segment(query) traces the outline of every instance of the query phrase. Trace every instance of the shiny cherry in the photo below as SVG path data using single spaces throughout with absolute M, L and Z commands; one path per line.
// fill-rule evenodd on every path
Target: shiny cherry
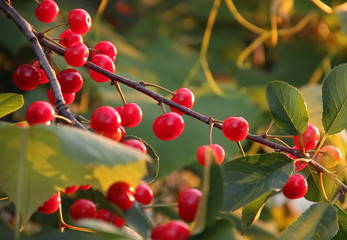
M 110 59 L 107 55 L 101 54 L 96 54 L 91 58 L 91 62 L 100 67 L 112 73 L 115 73 L 115 70 L 116 68 L 111 58 Z M 92 79 L 97 82 L 105 82 L 109 80 L 110 79 L 106 76 L 91 69 L 89 69 L 89 72 Z
M 77 34 L 84 34 L 89 31 L 89 30 L 91 26 L 91 18 L 88 12 L 82 9 L 73 9 L 68 15 L 68 19 L 70 26 L 71 31 L 72 31 Z
M 302 176 L 297 174 L 297 175 L 291 175 L 287 182 L 284 186 L 282 190 L 282 192 L 287 198 L 291 199 L 295 199 L 303 197 L 306 194 L 308 187 L 306 179 Z
M 177 113 L 173 112 L 169 112 L 163 114 L 157 118 L 155 120 L 153 124 L 153 130 L 156 136 L 160 139 L 166 141 L 172 140 L 178 137 L 183 131 L 184 127 L 184 123 L 183 118 Z
M 38 208 L 38 211 L 47 214 L 51 214 L 57 211 L 59 207 L 61 200 L 58 194 L 56 193 L 54 193 L 54 195 L 46 201 Z
M 55 111 L 53 107 L 47 102 L 43 101 L 36 101 L 29 105 L 29 106 L 26 111 L 26 119 L 29 125 L 39 124 L 50 125 L 50 124 L 54 117 Z
M 207 154 L 208 149 L 211 149 L 213 152 L 218 164 L 220 165 L 224 160 L 225 156 L 225 152 L 223 148 L 219 145 L 217 144 L 213 144 L 209 146 L 205 145 L 201 146 L 197 151 L 197 159 L 201 165 L 205 167 L 206 154 Z
M 320 134 L 318 128 L 312 124 L 308 124 L 308 126 L 304 133 L 302 135 L 305 150 L 311 150 L 315 148 L 318 143 L 320 138 Z M 303 149 L 300 138 L 299 136 L 294 136 L 294 143 L 296 147 L 300 150 L 302 150 Z
M 124 211 L 127 210 L 132 207 L 134 200 L 135 200 L 133 195 L 134 189 L 128 184 L 124 182 L 116 182 L 110 186 L 107 192 L 107 199 L 111 202 L 118 206 L 118 207 Z
M 108 41 L 102 41 L 98 43 L 97 44 L 94 48 L 94 49 L 98 51 L 94 51 L 92 54 L 92 56 L 93 56 L 99 53 L 104 54 L 111 58 L 114 62 L 115 61 L 117 54 L 117 50 L 113 43 L 112 43 Z
M 120 106 L 115 109 L 120 113 L 122 120 L 122 126 L 127 127 L 134 127 L 138 125 L 141 122 L 142 118 L 142 110 L 139 105 L 138 105 L 135 103 L 128 103 L 123 106 Z
M 171 100 L 181 105 L 190 109 L 191 109 L 194 103 L 195 99 L 194 95 L 190 89 L 186 88 L 181 88 L 179 89 L 178 89 L 174 96 L 173 96 Z M 179 113 L 177 114 L 183 115 L 184 113 L 170 106 L 170 109 L 174 112 Z
M 94 218 L 96 217 L 97 209 L 95 204 L 91 201 L 87 199 L 82 198 L 77 200 L 71 205 L 70 210 L 70 215 L 73 220 L 75 220 L 85 218 Z
M 24 91 L 28 91 L 33 89 L 37 87 L 40 81 L 41 77 L 41 75 L 38 69 L 31 65 L 27 64 L 23 64 L 18 67 L 15 71 L 13 75 L 13 80 L 15 85 L 19 88 Z
M 228 117 L 223 123 L 222 129 L 224 136 L 228 139 L 232 141 L 241 141 L 247 137 L 249 130 L 248 122 L 243 118 L 241 117 Z
M 178 199 L 178 207 L 179 215 L 182 220 L 190 222 L 193 221 L 196 215 L 201 197 L 202 197 L 202 193 L 200 190 L 191 188 L 192 189 L 187 189 L 181 192 Z
M 59 8 L 56 2 L 52 0 L 43 0 L 36 9 L 35 12 L 36 17 L 42 22 L 47 23 L 51 23 L 55 18 L 59 11 Z
M 121 125 L 121 118 L 117 111 L 112 107 L 110 106 L 102 106 L 95 110 L 91 117 L 90 121 L 91 123 L 91 127 L 98 133 L 103 133 L 111 135 L 113 135 Z

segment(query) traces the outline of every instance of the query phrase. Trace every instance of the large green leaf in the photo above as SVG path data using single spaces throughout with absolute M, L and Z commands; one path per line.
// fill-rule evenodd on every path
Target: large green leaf
M 289 240 L 296 239 L 294 240 L 325 239 L 330 239 L 337 233 L 338 229 L 338 213 L 337 209 L 329 203 L 318 203 L 313 205 L 302 214 L 295 222 L 282 232 L 278 239 L 279 240 Z
M 275 191 L 271 191 L 264 194 L 255 200 L 247 204 L 243 207 L 242 213 L 241 230 L 241 234 L 243 234 L 247 232 L 252 225 L 258 218 L 262 209 L 269 198 L 277 194 L 276 193 Z
M 24 103 L 23 96 L 19 94 L 11 93 L 1 93 L 0 96 L 0 118 L 4 116 L 17 110 L 22 107 Z
M 15 204 L 25 223 L 36 209 L 56 191 L 71 185 L 91 184 L 95 188 L 105 192 L 112 183 L 119 180 L 125 181 L 133 185 L 137 184 L 146 173 L 146 166 L 145 161 L 150 161 L 149 157 L 134 149 L 85 131 L 69 127 L 49 126 L 36 126 L 29 128 L 10 127 L 0 127 L 0 172 L 1 188 Z
M 195 240 L 212 240 L 210 239 L 217 240 L 233 240 L 235 239 L 234 232 L 234 226 L 230 219 L 218 219 L 213 226 L 202 233 L 196 236 L 194 236 L 188 239 Z
M 279 191 L 284 186 L 294 169 L 294 164 L 292 160 L 282 153 L 269 153 L 267 154 L 251 155 L 233 160 L 226 163 L 223 166 L 225 172 L 226 186 L 225 190 L 224 209 L 233 211 L 258 198 L 269 191 Z
M 343 64 L 336 67 L 330 72 L 328 73 L 323 82 L 322 89 L 323 112 L 322 117 L 322 123 L 324 130 L 327 135 L 330 135 L 338 133 L 347 127 L 347 64 Z
M 270 110 L 272 116 L 277 126 L 289 134 L 296 135 L 302 134 L 306 129 L 308 125 L 308 114 L 306 106 L 305 101 L 299 90 L 285 82 L 279 81 L 272 81 L 267 84 L 266 92 L 266 96 L 267 100 Z
M 313 172 L 311 172 L 311 173 L 307 179 L 308 189 L 307 193 L 305 195 L 305 199 L 306 199 L 313 202 L 321 202 L 326 201 L 323 195 L 323 193 L 320 187 L 318 174 Z M 338 190 L 338 188 L 336 184 L 335 184 L 333 180 L 324 175 L 322 175 L 322 179 L 324 187 L 325 192 L 327 196 L 330 200 L 334 199 Z

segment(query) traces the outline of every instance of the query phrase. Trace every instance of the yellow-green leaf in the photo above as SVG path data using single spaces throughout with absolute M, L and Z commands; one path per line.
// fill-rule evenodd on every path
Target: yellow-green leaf
M 13 93 L 1 93 L 0 96 L 0 118 L 4 116 L 17 110 L 23 106 L 24 102 L 22 95 Z

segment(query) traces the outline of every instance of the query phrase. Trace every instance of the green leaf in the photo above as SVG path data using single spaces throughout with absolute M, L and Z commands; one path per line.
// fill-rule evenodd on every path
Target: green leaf
M 270 110 L 272 116 L 277 126 L 289 134 L 295 135 L 299 135 L 303 133 L 306 129 L 308 125 L 308 114 L 306 105 L 303 97 L 299 90 L 285 82 L 279 81 L 272 81 L 267 84 L 266 92 L 266 96 L 267 100 Z
M 339 207 L 337 207 L 338 209 L 338 218 L 339 224 L 342 230 L 346 233 L 347 233 L 347 216 L 346 212 Z
M 146 166 L 145 161 L 151 161 L 149 157 L 136 150 L 92 133 L 71 127 L 51 126 L 36 126 L 25 129 L 12 126 L 8 127 L 0 127 L 0 141 L 7 144 L 0 144 L 0 176 L 1 188 L 15 204 L 18 211 L 21 215 L 24 224 L 35 210 L 55 192 L 68 186 L 89 184 L 105 193 L 108 188 L 113 182 L 121 180 L 135 186 L 146 173 Z
M 308 189 L 307 193 L 305 194 L 305 198 L 309 201 L 315 202 L 319 202 L 326 201 L 323 195 L 322 191 L 320 187 L 318 174 L 313 172 L 311 172 L 311 173 L 307 179 Z M 324 175 L 322 175 L 323 182 L 326 195 L 331 201 L 335 197 L 338 190 L 338 188 L 336 184 L 331 179 Z
M 284 230 L 278 238 L 278 240 L 293 240 L 291 239 L 299 240 L 303 239 L 307 240 L 312 239 L 330 239 L 337 233 L 338 229 L 338 213 L 337 209 L 329 203 L 318 203 L 313 205 L 308 209 L 292 224 L 288 228 Z
M 241 233 L 242 235 L 246 233 L 253 224 L 258 218 L 262 209 L 269 198 L 277 194 L 276 193 L 275 191 L 271 191 L 264 194 L 255 200 L 249 203 L 243 207 L 242 214 L 241 229 Z
M 324 130 L 327 135 L 330 135 L 338 133 L 347 127 L 347 68 L 347 64 L 343 64 L 338 66 L 333 69 L 328 73 L 323 81 L 322 90 L 323 111 L 322 116 L 322 123 Z
M 287 181 L 294 169 L 294 164 L 292 160 L 284 154 L 280 153 L 266 153 L 268 154 L 251 155 L 233 160 L 228 162 L 223 165 L 226 182 L 224 205 L 224 209 L 233 211 L 258 198 L 269 191 L 280 191 Z
M 141 209 L 141 205 L 136 203 L 133 207 L 126 211 L 125 216 L 126 214 L 125 220 L 126 218 L 127 225 L 132 229 L 142 235 L 148 237 L 149 232 L 148 232 L 151 227 L 151 223 L 147 216 L 143 211 L 143 209 Z
M 22 107 L 24 103 L 23 96 L 19 94 L 11 93 L 1 93 L 0 96 L 0 118 L 4 116 L 17 110 Z
M 196 236 L 190 238 L 188 239 L 197 240 L 212 240 L 210 239 L 217 240 L 233 240 L 235 239 L 234 232 L 234 227 L 232 222 L 228 219 L 218 219 L 213 226 L 202 233 Z

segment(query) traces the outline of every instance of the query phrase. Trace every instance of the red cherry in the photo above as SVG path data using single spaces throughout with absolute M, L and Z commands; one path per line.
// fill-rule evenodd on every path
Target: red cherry
M 311 150 L 315 148 L 318 143 L 320 138 L 320 134 L 318 128 L 312 124 L 308 124 L 308 126 L 304 133 L 302 135 L 305 150 Z M 300 150 L 302 150 L 303 149 L 301 144 L 300 137 L 298 136 L 294 136 L 294 143 L 296 147 Z
M 55 112 L 53 107 L 48 103 L 43 101 L 36 101 L 29 105 L 29 106 L 26 111 L 26 121 L 27 121 L 29 125 L 40 124 L 49 125 L 53 119 L 54 117 Z
M 85 218 L 94 218 L 96 217 L 97 209 L 94 203 L 91 201 L 87 199 L 82 198 L 77 200 L 71 205 L 70 210 L 70 215 L 73 220 L 75 220 Z
M 153 194 L 152 190 L 147 184 L 143 183 L 141 183 L 136 187 L 134 196 L 137 202 L 141 203 L 145 205 L 147 205 L 151 203 L 153 199 Z
M 295 170 L 298 171 L 299 171 L 305 168 L 306 167 L 306 163 L 301 161 L 295 161 Z M 288 157 L 289 157 L 295 160 L 296 159 L 298 159 L 295 156 L 289 153 L 286 153 Z M 295 146 L 293 146 L 292 149 L 297 149 L 295 150 L 299 149 Z
M 83 43 L 83 37 L 79 34 L 77 34 L 71 31 L 71 29 L 66 29 L 61 33 L 59 43 L 64 46 L 67 47 L 69 47 L 72 43 L 76 42 Z
M 177 103 L 190 109 L 191 109 L 194 103 L 195 99 L 194 95 L 191 91 L 190 89 L 186 88 L 179 88 L 176 93 L 172 98 L 171 100 Z M 170 106 L 170 109 L 174 112 L 179 113 L 177 114 L 183 115 L 184 113 Z
M 209 145 L 211 146 L 204 145 L 200 147 L 199 148 L 197 152 L 197 158 L 200 164 L 205 167 L 205 163 L 207 151 L 210 147 L 212 149 L 217 161 L 217 165 L 218 163 L 220 165 L 224 160 L 225 156 L 225 152 L 223 148 L 220 145 L 216 144 Z
M 125 220 L 121 218 L 116 215 L 113 215 L 113 219 L 112 221 L 113 225 L 114 225 L 119 228 L 123 226 L 124 226 L 125 222 Z
M 108 222 L 110 223 L 112 219 L 112 213 L 109 211 L 105 209 L 100 209 L 96 214 L 96 219 L 99 219 L 103 221 Z
M 51 214 L 57 211 L 59 207 L 61 200 L 58 194 L 56 193 L 54 193 L 54 195 L 46 201 L 45 201 L 43 205 L 38 208 L 38 212 L 39 211 L 46 214 Z
M 108 56 L 114 61 L 115 61 L 117 54 L 117 50 L 113 43 L 112 43 L 108 41 L 100 41 L 94 48 L 94 49 L 100 51 L 101 54 L 104 54 Z M 99 53 L 96 51 L 92 52 L 92 57 L 93 56 Z
M 87 46 L 82 43 L 78 42 L 74 42 L 68 47 L 66 49 L 64 56 L 66 62 L 71 66 L 76 67 L 80 67 L 84 65 L 87 62 L 89 54 L 89 50 Z
M 41 75 L 39 76 L 41 76 L 39 81 L 39 85 L 40 84 L 48 83 L 49 81 L 49 80 L 44 70 L 42 69 L 41 68 L 38 64 L 37 66 L 35 66 L 38 71 L 39 71 Z
M 91 62 L 104 69 L 112 73 L 115 73 L 115 70 L 116 68 L 111 58 L 110 59 L 107 55 L 101 54 L 96 54 L 91 58 Z M 109 78 L 91 69 L 89 69 L 89 72 L 92 79 L 97 82 L 105 82 L 109 80 Z
M 117 182 L 113 184 L 112 184 L 108 190 L 107 193 L 107 199 L 116 205 L 121 209 L 124 211 L 132 207 L 134 200 L 133 191 L 135 190 L 130 185 L 124 182 Z
M 151 240 L 161 240 L 161 234 L 163 230 L 166 225 L 167 224 L 160 224 L 158 225 L 154 228 L 152 229 L 151 234 Z
M 70 26 L 71 31 L 72 31 L 77 34 L 83 34 L 89 31 L 89 30 L 91 26 L 91 20 L 90 16 L 88 12 L 82 9 L 75 9 L 69 12 L 68 19 Z
M 124 144 L 131 147 L 135 148 L 146 154 L 147 153 L 147 149 L 145 145 L 142 141 L 135 139 L 128 139 L 123 142 L 123 144 Z
M 39 71 L 34 67 L 31 65 L 27 64 L 23 64 L 18 67 L 15 71 L 13 75 L 13 80 L 15 85 L 19 88 L 24 91 L 28 91 L 34 89 L 39 84 L 41 76 Z
M 78 187 L 74 185 L 66 187 L 64 191 L 62 192 L 65 194 L 70 194 L 76 192 L 78 189 Z
M 56 2 L 52 0 L 43 0 L 39 5 L 35 11 L 35 14 L 37 18 L 41 21 L 45 23 L 51 23 L 55 18 L 59 11 L 59 8 Z
M 75 97 L 75 93 L 63 93 L 63 98 L 66 104 L 68 105 L 72 103 L 74 101 Z M 56 106 L 54 95 L 52 89 L 49 89 L 47 93 L 47 97 L 49 101 L 52 105 Z
M 172 140 L 180 135 L 183 131 L 184 127 L 184 123 L 183 118 L 177 113 L 173 112 L 169 112 L 163 114 L 156 119 L 155 120 L 153 124 L 153 130 L 156 136 L 160 139 L 166 141 Z
M 308 187 L 306 179 L 303 176 L 299 175 L 292 175 L 284 186 L 282 191 L 285 196 L 290 199 L 295 199 L 303 197 L 306 194 Z
M 102 133 L 112 135 L 117 131 L 121 124 L 121 118 L 117 111 L 112 107 L 108 106 L 102 106 L 95 110 L 91 117 L 91 127 L 98 133 Z
M 182 220 L 190 222 L 193 221 L 196 215 L 201 197 L 202 197 L 202 193 L 200 190 L 196 189 L 188 189 L 181 192 L 178 199 L 178 207 L 179 215 Z
M 92 186 L 88 184 L 84 185 L 79 186 L 79 189 L 83 190 L 87 190 L 91 188 Z
M 117 142 L 121 142 L 125 137 L 126 133 L 124 128 L 121 126 L 119 126 L 119 129 L 118 127 L 115 133 L 109 133 L 111 134 L 106 133 L 102 133 L 102 136 L 109 138 Z
M 138 125 L 141 122 L 142 118 L 142 111 L 140 107 L 135 103 L 129 103 L 124 106 L 120 106 L 115 109 L 120 113 L 122 120 L 122 126 L 127 127 L 134 127 Z
M 57 76 L 57 78 L 61 87 L 61 91 L 64 93 L 75 93 L 79 91 L 82 87 L 83 83 L 83 79 L 82 76 L 77 70 L 73 69 L 66 69 L 61 71 L 60 71 Z
M 224 122 L 222 128 L 223 133 L 226 138 L 232 141 L 241 141 L 247 137 L 249 130 L 248 122 L 243 118 L 241 117 L 228 117 Z
M 190 235 L 189 226 L 185 223 L 183 221 L 177 220 L 173 220 L 169 222 L 168 222 L 163 229 L 160 235 L 160 240 L 186 240 L 188 239 Z

